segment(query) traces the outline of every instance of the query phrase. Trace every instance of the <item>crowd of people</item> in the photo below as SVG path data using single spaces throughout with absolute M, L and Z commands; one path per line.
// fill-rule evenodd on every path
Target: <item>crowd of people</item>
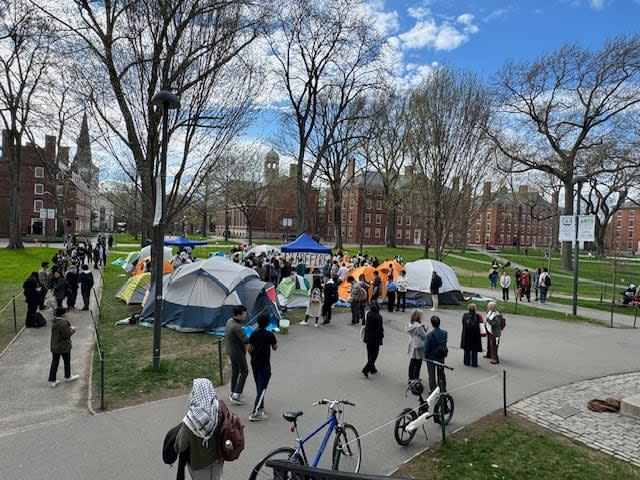
M 511 277 L 506 267 L 509 265 L 502 266 L 502 272 L 498 274 L 499 266 L 495 259 L 489 273 L 490 288 L 496 291 L 499 282 L 502 293 L 502 301 L 510 301 L 510 288 L 513 285 L 517 300 L 531 302 L 532 290 L 533 288 L 534 300 L 545 304 L 547 297 L 549 288 L 551 285 L 551 277 L 548 268 L 537 268 L 532 275 L 527 268 L 520 269 L 519 267 L 514 267 L 514 272 L 515 282 L 512 283 Z

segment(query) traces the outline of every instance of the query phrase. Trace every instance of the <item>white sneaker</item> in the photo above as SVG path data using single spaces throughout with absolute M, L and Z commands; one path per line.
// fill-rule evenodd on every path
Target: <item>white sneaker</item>
M 302 321 L 298 324 L 301 325 L 305 326 L 309 324 L 308 323 L 307 321 Z
M 266 420 L 268 419 L 268 415 L 263 411 L 265 410 L 260 410 L 259 412 L 253 413 L 249 415 L 249 421 L 261 421 Z
M 79 375 L 73 375 L 68 378 L 65 378 L 65 382 L 72 382 L 78 379 L 79 379 Z
M 53 381 L 49 382 L 49 384 L 51 388 L 54 388 L 60 383 L 57 379 L 56 381 Z
M 317 323 L 315 323 L 314 327 L 317 328 L 319 327 L 319 324 Z
M 240 395 L 236 394 L 233 394 L 229 395 L 229 401 L 233 404 L 239 405 L 243 405 L 246 403 L 245 401 Z

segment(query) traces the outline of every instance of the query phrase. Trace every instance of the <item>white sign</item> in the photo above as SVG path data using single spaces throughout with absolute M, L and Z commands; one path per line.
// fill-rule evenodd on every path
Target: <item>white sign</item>
M 40 219 L 54 219 L 55 217 L 55 209 L 51 209 L 41 208 L 40 211 Z
M 578 223 L 578 241 L 594 241 L 595 237 L 595 215 L 580 215 Z M 575 216 L 568 215 L 560 217 L 558 241 L 575 241 L 576 239 L 575 223 L 574 222 Z
M 578 241 L 595 241 L 595 215 L 582 215 L 579 217 L 578 230 Z
M 574 216 L 566 215 L 560 216 L 558 241 L 575 241 L 575 235 Z

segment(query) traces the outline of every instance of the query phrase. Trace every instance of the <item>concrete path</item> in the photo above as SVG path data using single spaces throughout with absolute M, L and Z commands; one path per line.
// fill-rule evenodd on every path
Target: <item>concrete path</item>
M 175 472 L 162 464 L 160 453 L 164 433 L 183 418 L 187 400 L 184 396 L 92 416 L 83 407 L 86 382 L 49 388 L 46 379 L 47 360 L 39 360 L 39 366 L 20 370 L 20 363 L 30 363 L 19 351 L 40 342 L 40 349 L 47 352 L 47 330 L 29 330 L 0 357 L 1 400 L 22 398 L 12 408 L 0 409 L 0 463 L 10 479 L 86 479 L 105 480 L 115 478 L 157 479 L 174 477 Z M 286 422 L 279 417 L 283 410 L 304 409 L 301 428 L 305 433 L 325 417 L 325 409 L 311 405 L 321 398 L 346 398 L 358 404 L 346 410 L 344 418 L 356 426 L 362 437 L 364 473 L 386 474 L 439 438 L 439 431 L 433 423 L 428 425 L 429 442 L 419 434 L 409 447 L 398 447 L 393 438 L 393 420 L 402 408 L 416 405 L 415 397 L 405 397 L 407 369 L 406 347 L 408 338 L 402 329 L 410 313 L 385 313 L 385 339 L 378 363 L 379 373 L 366 380 L 360 373 L 366 354 L 357 327 L 349 326 L 347 314 L 337 313 L 331 326 L 316 328 L 293 325 L 288 335 L 279 335 L 281 348 L 273 354 L 273 376 L 265 404 L 272 417 L 263 423 L 246 423 L 246 450 L 239 460 L 225 465 L 225 479 L 244 480 L 255 463 L 273 447 L 292 444 L 293 438 Z M 640 330 L 616 329 L 529 317 L 511 315 L 501 346 L 501 365 L 494 366 L 483 360 L 477 370 L 462 366 L 462 353 L 458 348 L 461 312 L 445 310 L 439 313 L 450 336 L 449 362 L 456 370 L 448 375 L 448 384 L 457 405 L 450 432 L 502 407 L 502 370 L 508 371 L 507 400 L 512 403 L 540 392 L 587 379 L 640 369 Z M 81 345 L 74 343 L 73 369 L 88 368 L 88 360 L 82 367 Z M 251 377 L 244 394 L 251 400 L 256 392 Z M 234 408 L 245 419 L 251 409 L 246 405 Z M 219 388 L 219 394 L 226 398 L 227 386 Z

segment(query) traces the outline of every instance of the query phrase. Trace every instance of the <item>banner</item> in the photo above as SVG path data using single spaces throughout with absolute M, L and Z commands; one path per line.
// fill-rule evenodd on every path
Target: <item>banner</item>
M 580 215 L 578 223 L 578 241 L 595 241 L 595 215 Z M 561 241 L 576 241 L 575 220 L 575 216 L 569 215 L 560 216 L 558 240 Z

